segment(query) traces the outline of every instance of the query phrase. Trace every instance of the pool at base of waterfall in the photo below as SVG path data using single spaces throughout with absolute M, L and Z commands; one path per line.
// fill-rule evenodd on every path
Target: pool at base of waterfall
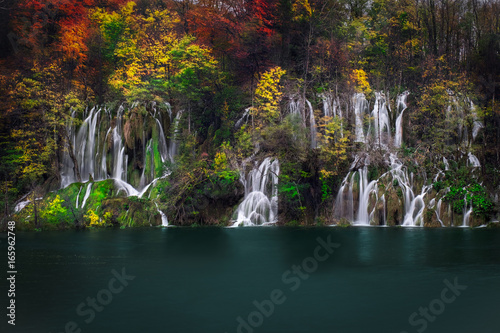
M 7 325 L 5 317 L 0 325 L 2 332 L 171 332 L 235 332 L 242 333 L 273 332 L 340 332 L 437 332 L 442 333 L 499 332 L 498 301 L 500 297 L 500 230 L 458 228 L 434 229 L 406 228 L 167 228 L 21 233 L 17 233 L 16 322 L 15 330 L 3 329 Z M 6 242 L 1 242 L 0 248 L 6 251 Z M 7 284 L 3 283 L 3 292 L 7 293 Z

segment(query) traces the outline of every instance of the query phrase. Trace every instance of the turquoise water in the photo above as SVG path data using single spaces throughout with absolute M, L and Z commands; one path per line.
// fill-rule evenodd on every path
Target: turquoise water
M 500 332 L 500 230 L 389 228 L 262 228 L 179 228 L 27 233 L 17 234 L 17 257 L 18 271 L 16 293 L 17 315 L 15 329 L 6 326 L 6 320 L 2 320 L 2 332 L 285 332 L 454 332 Z M 418 313 L 420 307 L 430 307 L 426 316 Z M 447 284 L 459 284 L 454 294 Z M 6 294 L 7 285 L 2 281 L 2 295 Z M 88 299 L 96 298 L 95 309 Z M 5 254 L 5 241 L 0 246 Z M 335 242 L 335 247 L 322 245 Z M 415 313 L 412 324 L 408 320 Z

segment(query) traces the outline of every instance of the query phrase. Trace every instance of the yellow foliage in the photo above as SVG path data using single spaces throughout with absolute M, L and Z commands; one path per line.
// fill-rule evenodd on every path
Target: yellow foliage
M 319 171 L 323 180 L 332 176 L 337 175 L 343 163 L 347 162 L 347 152 L 350 132 L 343 128 L 342 121 L 340 118 L 326 116 L 321 119 L 320 124 L 321 131 L 318 133 L 319 143 L 319 157 L 324 167 Z
M 351 79 L 356 85 L 356 90 L 359 92 L 366 93 L 364 94 L 369 94 L 373 91 L 372 90 L 368 81 L 366 73 L 363 69 L 354 69 L 351 75 Z
M 225 153 L 226 152 L 217 152 L 214 161 L 214 168 L 216 172 L 220 172 L 226 170 L 227 168 L 227 157 Z
M 255 92 L 256 100 L 256 109 L 252 111 L 256 116 L 257 121 L 274 121 L 278 119 L 279 115 L 279 106 L 282 94 L 282 87 L 280 83 L 281 77 L 287 72 L 279 67 L 275 67 L 264 73 L 263 73 Z
M 101 221 L 99 217 L 93 210 L 89 209 L 86 215 L 84 215 L 84 218 L 89 222 L 89 226 L 93 226 L 97 227 L 102 226 L 105 224 L 105 221 Z
M 312 15 L 312 9 L 310 4 L 308 0 L 295 0 L 292 6 L 292 10 L 294 17 L 292 19 L 296 21 L 305 20 L 311 17 Z
M 111 223 L 111 218 L 112 220 L 113 214 L 109 211 L 105 213 L 103 217 L 103 222 L 104 224 Z

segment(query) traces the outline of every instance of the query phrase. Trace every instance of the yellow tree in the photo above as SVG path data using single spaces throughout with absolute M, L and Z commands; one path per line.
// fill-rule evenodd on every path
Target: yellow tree
M 275 67 L 262 74 L 262 75 L 255 92 L 255 106 L 252 110 L 252 115 L 255 119 L 256 123 L 256 129 L 261 129 L 264 125 L 277 121 L 280 115 L 280 108 L 279 108 L 283 92 L 282 91 L 283 87 L 280 83 L 282 77 L 287 72 L 279 67 Z
M 348 149 L 350 133 L 343 127 L 342 120 L 337 117 L 332 117 L 326 116 L 321 118 L 320 125 L 321 130 L 318 134 L 319 142 L 319 159 L 321 163 L 320 172 L 320 179 L 324 185 L 328 179 L 343 173 L 343 169 L 347 165 L 348 159 L 347 149 Z
M 53 155 L 54 142 L 51 138 L 44 146 L 37 138 L 37 133 L 26 129 L 27 130 L 13 130 L 12 137 L 17 141 L 16 148 L 20 154 L 18 159 L 18 163 L 20 167 L 19 171 L 20 179 L 26 181 L 30 187 L 31 191 L 30 199 L 33 205 L 35 226 L 40 227 L 38 216 L 38 209 L 37 198 L 40 194 L 37 190 L 38 181 L 47 173 L 47 166 Z

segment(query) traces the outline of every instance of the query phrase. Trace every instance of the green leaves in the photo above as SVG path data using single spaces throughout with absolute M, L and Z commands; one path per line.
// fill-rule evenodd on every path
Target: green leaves
M 474 216 L 481 217 L 486 221 L 491 215 L 493 212 L 494 205 L 488 197 L 487 193 L 484 187 L 477 183 L 473 183 L 472 185 L 464 185 L 466 184 L 463 180 L 460 185 L 450 186 L 450 191 L 445 196 L 445 201 L 449 202 L 452 206 L 453 211 L 457 214 L 463 214 L 464 210 L 463 208 L 472 204 Z
M 68 213 L 66 208 L 62 206 L 63 201 L 58 194 L 52 201 L 50 201 L 45 209 L 42 209 L 40 214 L 42 219 L 44 219 L 47 223 L 52 224 L 59 224 L 63 223 L 68 222 Z
M 211 54 L 210 50 L 194 43 L 194 38 L 190 36 L 184 36 L 172 49 L 169 53 L 172 60 L 171 64 L 173 69 L 173 74 L 170 79 L 169 85 L 181 96 L 185 96 L 190 100 L 198 100 L 203 92 L 211 91 L 218 80 L 218 75 L 217 68 L 218 64 Z

